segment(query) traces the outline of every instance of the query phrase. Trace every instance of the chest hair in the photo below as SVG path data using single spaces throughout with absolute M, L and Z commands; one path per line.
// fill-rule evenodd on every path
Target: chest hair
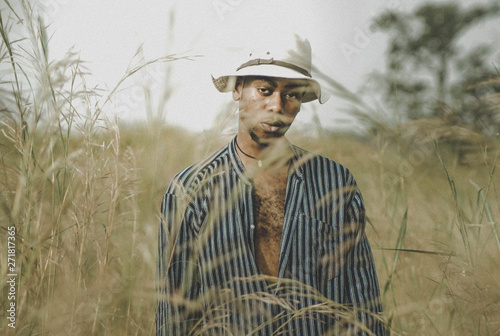
M 279 255 L 281 239 L 282 235 L 285 209 L 286 187 L 286 174 L 278 174 L 280 175 L 262 176 L 256 177 L 254 180 L 255 192 L 254 196 L 255 212 L 255 247 L 257 264 L 260 270 L 264 274 L 274 276 L 278 276 L 279 266 Z

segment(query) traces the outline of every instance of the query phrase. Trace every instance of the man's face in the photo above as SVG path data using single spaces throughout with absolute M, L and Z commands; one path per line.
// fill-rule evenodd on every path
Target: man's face
M 289 128 L 300 110 L 302 99 L 306 89 L 307 81 L 303 80 L 269 77 L 243 77 L 245 78 L 239 79 L 233 92 L 233 99 L 239 102 L 239 132 L 248 133 L 254 141 L 260 144 L 264 144 L 268 143 L 274 139 L 282 137 Z

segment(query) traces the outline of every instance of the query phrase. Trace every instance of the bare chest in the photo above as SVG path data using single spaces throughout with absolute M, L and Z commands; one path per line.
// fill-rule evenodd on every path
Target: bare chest
M 286 175 L 279 175 L 281 176 L 263 177 L 254 179 L 255 192 L 254 196 L 255 208 L 254 206 L 255 216 L 255 247 L 257 264 L 262 273 L 278 277 L 280 243 L 283 230 L 283 226 L 285 209 L 286 187 Z
M 256 233 L 266 238 L 277 236 L 281 232 L 283 224 L 285 208 L 286 184 L 284 186 L 280 186 L 277 188 L 268 185 L 255 188 L 255 197 L 254 199 L 255 203 Z

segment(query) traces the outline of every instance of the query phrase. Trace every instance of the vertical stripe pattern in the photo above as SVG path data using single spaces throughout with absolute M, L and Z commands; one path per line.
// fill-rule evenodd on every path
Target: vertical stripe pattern
M 349 335 L 365 335 L 367 330 L 377 335 L 384 335 L 384 327 L 378 316 L 381 312 L 378 284 L 371 251 L 365 232 L 365 212 L 362 197 L 350 172 L 343 165 L 293 146 L 295 154 L 288 180 L 283 231 L 280 249 L 279 278 L 277 282 L 263 277 L 258 270 L 254 255 L 254 233 L 253 186 L 236 154 L 234 140 L 204 161 L 188 168 L 176 175 L 166 191 L 162 203 L 162 218 L 159 229 L 157 275 L 158 279 L 156 325 L 157 335 L 316 335 L 345 333 Z

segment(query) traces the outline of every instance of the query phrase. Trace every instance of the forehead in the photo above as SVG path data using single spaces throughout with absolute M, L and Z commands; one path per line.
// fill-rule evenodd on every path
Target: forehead
M 267 84 L 273 87 L 295 88 L 299 88 L 308 86 L 308 81 L 303 79 L 295 79 L 276 77 L 252 76 L 248 76 L 243 79 L 245 86 L 252 85 Z

